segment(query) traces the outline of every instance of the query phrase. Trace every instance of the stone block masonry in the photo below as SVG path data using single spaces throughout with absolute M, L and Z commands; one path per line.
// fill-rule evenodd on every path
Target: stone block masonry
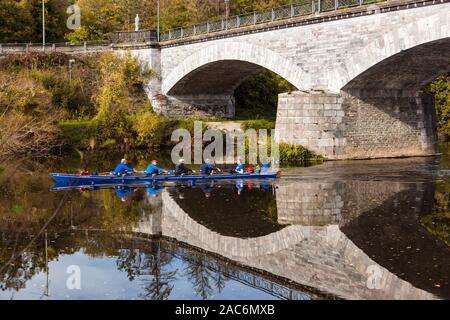
M 279 99 L 279 106 L 277 114 L 276 135 L 276 140 L 280 142 L 303 145 L 315 153 L 322 155 L 331 160 L 342 159 L 358 159 L 428 155 L 437 154 L 437 133 L 433 97 L 424 94 L 399 91 L 380 91 L 336 94 L 328 92 L 312 91 L 308 92 L 298 91 L 290 94 L 280 94 Z
M 276 126 L 276 141 L 295 145 L 299 144 L 304 146 L 316 153 L 324 156 L 329 159 L 335 159 L 344 154 L 344 147 L 346 144 L 346 139 L 344 135 L 344 120 L 343 99 L 341 95 L 335 93 L 319 91 L 297 91 L 292 93 L 280 94 L 279 96 Z
M 337 157 L 352 158 L 371 158 L 417 156 L 435 155 L 438 151 L 438 141 L 435 115 L 434 100 L 432 96 L 416 92 L 394 91 L 380 90 L 380 91 L 349 94 L 343 92 L 343 102 L 342 107 L 345 114 L 344 130 L 345 144 L 342 155 Z

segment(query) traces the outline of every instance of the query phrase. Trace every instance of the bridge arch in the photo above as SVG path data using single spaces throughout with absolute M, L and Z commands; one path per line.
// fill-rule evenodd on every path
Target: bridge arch
M 450 11 L 442 10 L 437 13 L 387 31 L 369 43 L 360 50 L 347 58 L 332 71 L 327 74 L 329 90 L 336 92 L 357 87 L 361 88 L 369 86 L 368 78 L 377 76 L 375 72 L 384 77 L 385 82 L 379 83 L 379 87 L 397 89 L 418 90 L 441 74 L 450 71 L 450 21 Z M 418 69 L 422 72 L 417 74 Z M 366 81 L 361 81 L 364 77 Z
M 389 18 L 388 14 L 384 13 L 368 17 L 366 23 L 372 23 L 375 30 L 384 30 L 375 37 L 361 40 L 365 45 L 353 53 L 346 55 L 334 65 L 329 65 L 323 73 L 324 83 L 330 92 L 323 94 L 300 94 L 296 96 L 285 96 L 282 101 L 285 105 L 277 122 L 280 141 L 296 144 L 301 144 L 330 159 L 362 159 L 373 158 L 435 155 L 438 151 L 437 123 L 433 96 L 423 93 L 420 89 L 438 76 L 450 72 L 450 12 L 444 5 L 441 10 L 412 19 L 407 23 L 399 23 L 389 28 L 383 28 L 383 19 Z M 297 120 L 291 116 L 293 110 L 300 113 L 312 109 L 319 110 L 302 121 L 308 125 L 299 125 Z M 312 122 L 316 126 L 309 126 Z M 313 100 L 314 106 L 310 105 Z
M 238 72 L 235 78 L 230 79 L 228 87 L 223 87 L 224 94 L 231 94 L 244 78 L 257 72 L 264 69 L 264 68 L 274 72 L 288 81 L 297 88 L 304 87 L 304 84 L 310 82 L 308 74 L 302 71 L 296 64 L 273 51 L 254 44 L 238 41 L 218 41 L 210 45 L 195 52 L 176 67 L 164 78 L 162 86 L 162 93 L 167 94 L 188 93 L 188 90 L 180 90 L 177 86 L 183 85 L 183 80 L 190 75 L 218 68 L 219 63 L 231 72 Z

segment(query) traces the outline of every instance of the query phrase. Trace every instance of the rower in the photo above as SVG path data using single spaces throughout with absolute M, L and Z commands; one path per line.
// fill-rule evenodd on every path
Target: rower
M 245 167 L 241 159 L 238 159 L 238 165 L 235 169 L 235 173 L 244 174 L 245 172 Z
M 87 176 L 91 175 L 91 173 L 88 169 L 88 162 L 86 158 L 83 158 L 80 166 L 79 173 L 80 176 Z
M 267 173 L 270 169 L 270 164 L 268 163 L 266 163 L 262 165 L 261 168 L 260 173 Z
M 176 166 L 175 171 L 175 175 L 178 176 L 189 175 L 187 174 L 195 173 L 195 171 L 187 167 L 186 167 L 184 159 L 179 159 L 179 163 Z
M 157 166 L 158 162 L 157 160 L 152 160 L 151 164 L 149 165 L 145 171 L 143 171 L 144 174 L 149 175 L 157 175 L 161 173 L 167 173 L 167 171 Z
M 122 159 L 121 162 L 115 169 L 112 173 L 114 175 L 125 175 L 136 172 L 133 168 L 127 165 L 127 161 L 126 159 Z
M 201 167 L 201 174 L 204 175 L 210 175 L 214 173 L 214 171 L 222 172 L 221 171 L 221 169 L 213 165 L 211 160 L 210 159 L 206 159 L 204 164 Z

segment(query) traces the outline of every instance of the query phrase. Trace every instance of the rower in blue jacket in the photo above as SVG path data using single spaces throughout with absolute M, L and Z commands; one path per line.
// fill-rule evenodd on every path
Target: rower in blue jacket
M 260 173 L 266 173 L 270 171 L 270 164 L 266 163 L 264 164 L 263 164 L 261 168 Z
M 244 174 L 245 172 L 245 167 L 241 159 L 238 159 L 238 165 L 235 169 L 235 172 L 240 174 Z
M 133 168 L 127 165 L 127 161 L 126 159 L 122 159 L 120 164 L 116 166 L 115 170 L 111 173 L 114 175 L 124 175 L 132 173 L 136 172 L 135 171 Z
M 157 166 L 157 160 L 152 160 L 151 164 L 149 165 L 145 171 L 143 171 L 144 174 L 151 175 L 157 175 L 163 173 L 167 173 L 167 171 Z
M 206 159 L 204 164 L 202 165 L 200 170 L 202 175 L 210 175 L 214 173 L 215 171 L 220 172 L 221 172 L 221 169 L 213 165 L 212 161 L 210 159 Z

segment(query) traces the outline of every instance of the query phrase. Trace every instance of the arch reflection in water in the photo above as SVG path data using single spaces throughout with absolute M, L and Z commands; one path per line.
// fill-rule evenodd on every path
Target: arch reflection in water
M 224 204 L 208 208 L 201 208 L 200 202 L 196 203 L 197 210 L 190 208 L 185 201 L 177 200 L 174 194 L 164 193 L 161 224 L 161 233 L 205 250 L 216 253 L 248 266 L 266 271 L 302 284 L 343 298 L 356 299 L 388 298 L 421 299 L 434 298 L 434 295 L 422 290 L 403 280 L 378 263 L 353 243 L 340 229 L 349 221 L 375 208 L 396 195 L 409 190 L 408 184 L 392 183 L 387 186 L 369 182 L 303 182 L 278 185 L 276 190 L 277 222 L 291 224 L 279 230 L 273 230 L 264 235 L 239 234 L 231 235 L 227 232 L 226 219 L 237 205 L 233 201 L 228 207 Z M 369 267 L 375 267 L 380 271 L 382 282 L 381 288 L 374 290 L 368 287 Z M 210 217 L 197 221 L 196 212 L 200 207 L 203 212 L 209 212 Z M 211 217 L 224 220 L 216 224 L 221 227 L 212 229 Z M 227 225 L 236 223 L 233 215 Z M 355 197 L 355 190 L 360 190 L 359 195 Z
M 103 230 L 107 239 L 112 231 L 132 231 L 133 239 L 157 237 L 170 243 L 183 244 L 210 259 L 217 258 L 237 267 L 236 272 L 221 273 L 231 282 L 249 278 L 246 284 L 265 283 L 248 275 L 256 273 L 256 278 L 276 279 L 275 284 L 263 284 L 258 287 L 291 288 L 263 292 L 280 297 L 275 292 L 289 292 L 281 296 L 288 298 L 303 298 L 336 297 L 352 299 L 384 299 L 388 298 L 417 299 L 449 298 L 448 283 L 449 248 L 427 233 L 417 218 L 430 212 L 433 200 L 434 182 L 370 181 L 354 179 L 305 179 L 284 179 L 275 185 L 258 184 L 249 182 L 242 184 L 177 185 L 135 188 L 124 197 L 118 197 L 116 191 L 104 190 L 72 194 L 72 205 L 86 205 L 92 213 L 86 218 L 80 210 L 76 217 L 76 230 Z M 172 269 L 163 269 L 170 276 L 188 280 L 191 286 L 207 282 L 205 277 L 195 278 L 186 273 L 171 275 Z M 381 273 L 379 288 L 371 288 L 369 284 L 370 272 L 374 267 Z M 186 286 L 175 281 L 168 298 L 177 298 L 176 291 L 187 292 Z M 206 264 L 210 270 L 222 269 L 212 266 L 203 259 L 197 259 L 196 270 L 204 270 Z M 213 289 L 213 293 L 186 298 L 205 298 L 225 297 Z M 241 288 L 229 296 L 238 299 L 245 290 Z M 95 210 L 108 212 L 102 219 L 94 214 Z M 405 254 L 406 247 L 412 247 L 415 254 Z M 247 298 L 259 298 L 258 294 L 252 292 Z M 69 209 L 65 208 L 63 213 L 66 217 Z M 121 249 L 131 250 L 128 244 Z

